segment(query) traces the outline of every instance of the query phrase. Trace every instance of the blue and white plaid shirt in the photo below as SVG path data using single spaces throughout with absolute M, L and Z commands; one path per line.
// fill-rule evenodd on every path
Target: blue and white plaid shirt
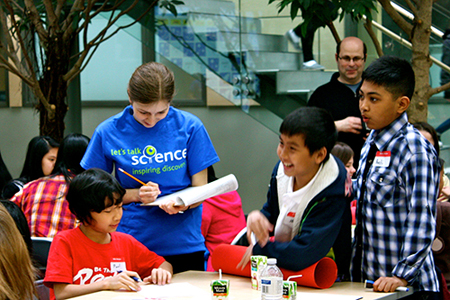
M 403 114 L 383 130 L 372 130 L 362 150 L 360 164 L 354 186 L 356 193 L 356 199 L 359 199 L 362 184 L 362 175 L 366 162 L 371 143 L 375 143 L 379 151 L 390 151 L 390 165 L 386 167 L 373 163 L 368 173 L 366 183 L 366 190 L 362 204 L 362 220 L 356 220 L 362 223 L 363 236 L 362 253 L 362 279 L 376 280 L 380 277 L 390 277 L 395 276 L 403 278 L 417 290 L 435 292 L 439 291 L 438 282 L 431 250 L 431 246 L 435 236 L 435 227 L 436 203 L 439 181 L 439 163 L 434 147 L 408 122 L 406 113 Z

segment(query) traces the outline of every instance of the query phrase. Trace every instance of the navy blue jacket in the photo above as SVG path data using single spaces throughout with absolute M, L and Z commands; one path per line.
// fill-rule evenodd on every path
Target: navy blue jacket
M 350 197 L 348 189 L 351 183 L 347 177 L 347 172 L 341 161 L 330 157 L 326 164 L 333 160 L 337 161 L 338 171 L 337 177 L 331 184 L 314 196 L 306 208 L 301 219 L 301 225 L 298 234 L 289 242 L 268 242 L 263 249 L 257 243 L 253 249 L 253 255 L 264 255 L 271 258 L 277 258 L 277 265 L 288 270 L 298 271 L 310 266 L 326 256 L 332 247 L 335 255 L 335 260 L 338 266 L 338 272 L 341 278 L 348 279 L 351 250 L 351 224 Z M 261 211 L 268 219 L 271 224 L 275 225 L 280 212 L 277 187 L 277 178 L 278 162 L 272 173 L 268 194 L 268 199 Z

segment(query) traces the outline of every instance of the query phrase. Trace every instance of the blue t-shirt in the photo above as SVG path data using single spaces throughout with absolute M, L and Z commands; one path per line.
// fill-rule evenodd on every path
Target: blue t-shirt
M 207 132 L 201 121 L 192 114 L 170 107 L 167 116 L 151 128 L 147 128 L 134 119 L 132 107 L 128 106 L 120 113 L 104 121 L 97 127 L 81 162 L 81 166 L 86 169 L 96 167 L 111 173 L 114 167 L 116 177 L 125 189 L 140 188 L 140 184 L 116 169 L 121 168 L 144 182 L 152 181 L 158 184 L 161 191 L 161 196 L 172 193 L 190 186 L 192 176 L 219 161 L 218 157 Z M 201 230 L 202 206 L 189 210 L 182 214 L 170 215 L 158 207 L 140 206 L 141 203 L 131 203 L 124 206 L 123 218 L 117 230 L 130 234 L 153 251 L 162 256 L 185 254 L 206 250 Z

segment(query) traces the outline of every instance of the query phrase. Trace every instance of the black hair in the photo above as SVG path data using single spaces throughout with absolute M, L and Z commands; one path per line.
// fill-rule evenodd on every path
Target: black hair
M 208 183 L 210 183 L 218 179 L 215 174 L 215 171 L 212 165 L 207 168 L 207 177 Z
M 288 115 L 283 121 L 280 127 L 280 133 L 290 136 L 299 134 L 303 135 L 306 146 L 311 154 L 325 147 L 327 151 L 326 157 L 324 158 L 323 162 L 327 161 L 330 153 L 337 140 L 337 131 L 333 120 L 329 112 L 324 109 L 316 107 L 301 107 Z
M 367 55 L 367 47 L 365 43 L 363 41 L 363 58 L 365 62 Z M 336 53 L 339 57 L 340 54 L 340 50 L 341 46 L 343 40 L 342 40 L 338 42 L 336 46 Z
M 413 124 L 412 124 L 417 130 L 422 131 L 424 131 L 429 132 L 433 140 L 435 150 L 436 150 L 438 157 L 440 154 L 439 143 L 439 139 L 436 131 L 433 126 L 426 122 L 417 122 Z
M 91 215 L 92 211 L 99 213 L 108 207 L 122 203 L 122 199 L 126 191 L 113 176 L 105 171 L 97 168 L 91 168 L 77 175 L 70 183 L 66 197 L 69 204 L 69 209 L 77 218 L 80 222 L 89 224 L 92 220 Z
M 58 148 L 60 144 L 52 138 L 48 136 L 36 136 L 30 140 L 29 144 L 28 144 L 26 156 L 23 168 L 20 175 L 22 181 L 26 183 L 33 180 L 43 177 L 44 175 L 42 168 L 42 160 L 45 155 L 53 148 Z
M 415 81 L 414 72 L 410 63 L 406 60 L 395 56 L 385 55 L 372 62 L 370 65 L 362 74 L 362 80 L 367 81 L 382 87 L 390 93 L 392 94 L 394 100 L 401 96 L 405 96 L 411 99 L 413 95 L 415 86 Z
M 2 190 L 5 185 L 12 179 L 12 177 L 5 164 L 0 153 L 0 190 Z
M 6 209 L 9 213 L 13 219 L 16 225 L 24 240 L 30 255 L 31 257 L 33 251 L 30 231 L 27 220 L 23 212 L 17 204 L 8 200 L 0 200 L 0 202 Z
M 73 133 L 66 136 L 61 143 L 58 153 L 57 158 L 54 169 L 52 174 L 60 174 L 64 175 L 66 182 L 70 182 L 72 176 L 80 173 L 85 170 L 81 167 L 80 163 L 84 155 L 90 140 L 87 136 L 77 133 Z

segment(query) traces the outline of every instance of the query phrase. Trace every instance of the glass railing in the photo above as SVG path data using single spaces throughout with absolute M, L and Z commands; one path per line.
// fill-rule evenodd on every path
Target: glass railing
M 327 72 L 311 72 L 306 75 L 301 71 L 302 55 L 289 44 L 284 34 L 301 21 L 291 21 L 288 10 L 280 15 L 276 6 L 258 3 L 254 1 L 233 1 L 209 0 L 207 1 L 184 1 L 185 5 L 178 6 L 178 17 L 159 9 L 155 10 L 156 28 L 155 50 L 160 56 L 192 75 L 196 74 L 204 78 L 207 91 L 215 96 L 213 100 L 208 99 L 208 105 L 216 105 L 215 101 L 220 103 L 224 101 L 241 107 L 245 112 L 276 132 L 282 119 L 293 110 L 305 105 L 310 94 L 316 87 L 328 81 L 331 75 Z M 327 29 L 319 29 L 316 35 L 317 40 L 314 52 L 317 61 L 329 69 L 335 68 L 334 55 L 335 43 Z
M 125 29 L 123 33 L 135 40 L 126 43 L 140 43 L 140 47 L 129 47 L 140 51 L 133 56 L 138 60 L 127 64 L 132 70 L 149 56 L 167 65 L 175 72 L 177 91 L 175 103 L 193 105 L 235 105 L 273 131 L 277 132 L 282 119 L 295 108 L 306 105 L 307 100 L 316 87 L 328 82 L 332 72 L 336 70 L 335 53 L 335 42 L 328 28 L 321 28 L 316 31 L 313 50 L 316 61 L 325 67 L 325 71 L 302 72 L 301 67 L 303 60 L 302 52 L 294 49 L 287 41 L 284 33 L 301 23 L 301 17 L 291 20 L 288 9 L 278 14 L 278 9 L 275 4 L 268 5 L 259 1 L 193 0 L 184 0 L 184 5 L 177 6 L 178 15 L 156 8 L 151 23 L 142 22 L 138 25 Z M 382 43 L 385 53 L 392 53 L 406 57 L 411 56 L 410 51 L 391 39 L 384 37 Z M 431 81 L 433 86 L 437 85 L 440 70 L 433 66 L 431 70 Z M 344 37 L 345 31 L 344 22 L 334 22 L 340 36 Z M 440 58 L 439 42 L 432 44 L 431 53 Z M 357 33 L 362 26 L 353 25 Z M 132 73 L 127 70 L 124 74 L 128 77 Z M 373 53 L 368 53 L 373 59 L 377 56 Z M 372 44 L 367 36 L 366 44 Z M 130 21 L 123 19 L 124 24 Z

